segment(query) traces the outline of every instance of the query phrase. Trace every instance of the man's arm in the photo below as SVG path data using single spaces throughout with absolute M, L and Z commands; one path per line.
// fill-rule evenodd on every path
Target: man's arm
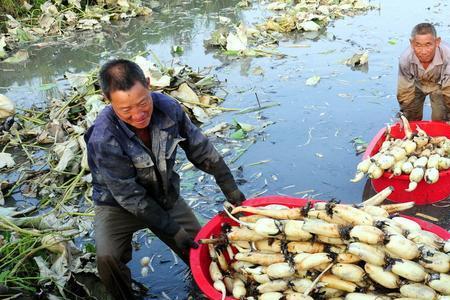
M 406 107 L 411 103 L 412 103 L 415 97 L 415 80 L 414 75 L 410 71 L 408 62 L 402 61 L 405 59 L 400 57 L 399 70 L 397 86 L 397 99 L 402 109 Z
M 246 199 L 237 186 L 229 168 L 226 164 L 222 157 L 214 147 L 210 140 L 203 134 L 199 128 L 195 126 L 180 107 L 179 113 L 180 127 L 180 135 L 187 140 L 180 143 L 180 145 L 186 153 L 187 157 L 196 167 L 205 172 L 214 176 L 217 183 L 226 197 L 228 201 L 234 204 L 239 204 Z
M 446 108 L 447 115 L 445 116 L 446 118 L 445 122 L 446 121 L 450 121 L 450 63 L 447 63 L 446 67 L 445 68 L 441 83 L 443 98 L 444 104 Z
M 143 221 L 151 227 L 156 228 L 170 235 L 174 235 L 180 230 L 180 226 L 175 222 L 165 210 L 161 208 L 157 202 L 149 196 L 145 188 L 137 182 L 136 172 L 132 163 L 129 157 L 125 155 L 120 147 L 117 143 L 99 143 L 90 144 L 92 153 L 90 153 L 95 159 L 100 175 L 116 201 L 125 209 Z

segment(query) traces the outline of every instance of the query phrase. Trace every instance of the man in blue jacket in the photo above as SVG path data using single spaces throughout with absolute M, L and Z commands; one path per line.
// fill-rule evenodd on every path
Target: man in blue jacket
M 101 280 L 116 299 L 132 299 L 131 274 L 126 264 L 131 260 L 132 249 L 131 244 L 132 234 L 139 229 L 148 228 L 188 263 L 189 249 L 198 247 L 193 239 L 201 227 L 191 209 L 180 196 L 180 178 L 173 169 L 178 145 L 184 150 L 188 159 L 198 168 L 214 176 L 217 183 L 229 202 L 238 205 L 246 198 L 238 188 L 230 171 L 223 159 L 212 144 L 190 120 L 176 101 L 163 94 L 150 92 L 148 80 L 138 65 L 131 61 L 119 59 L 107 62 L 101 69 L 99 75 L 100 85 L 104 95 L 111 103 L 100 114 L 85 136 L 88 150 L 88 160 L 93 179 L 93 198 L 95 202 L 95 236 L 97 255 L 97 266 Z

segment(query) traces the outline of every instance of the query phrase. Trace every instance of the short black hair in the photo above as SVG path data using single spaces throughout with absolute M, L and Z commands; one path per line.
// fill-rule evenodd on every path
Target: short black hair
M 105 63 L 101 68 L 99 72 L 99 83 L 102 90 L 105 96 L 110 100 L 110 93 L 118 90 L 122 91 L 126 91 L 130 89 L 134 86 L 136 82 L 140 82 L 144 87 L 147 87 L 147 81 L 143 72 L 139 65 L 129 60 L 123 59 L 114 59 Z
M 432 34 L 434 38 L 435 37 L 437 36 L 436 30 L 434 26 L 430 23 L 418 23 L 413 29 L 411 33 L 411 38 L 413 38 L 417 35 L 419 35 Z

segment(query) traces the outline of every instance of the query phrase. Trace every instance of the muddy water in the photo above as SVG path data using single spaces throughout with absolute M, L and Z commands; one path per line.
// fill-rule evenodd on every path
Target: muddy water
M 349 17 L 334 22 L 326 32 L 314 36 L 291 35 L 285 37 L 276 50 L 286 54 L 285 58 L 253 58 L 233 59 L 220 57 L 204 50 L 203 41 L 218 26 L 218 16 L 225 16 L 236 22 L 240 20 L 250 25 L 268 14 L 257 5 L 247 11 L 235 8 L 236 1 L 168 1 L 156 9 L 152 17 L 130 20 L 125 24 L 111 26 L 98 33 L 83 33 L 56 44 L 43 44 L 27 48 L 31 56 L 27 62 L 19 65 L 0 64 L 0 90 L 23 106 L 46 102 L 47 97 L 58 96 L 68 85 L 63 79 L 64 71 L 84 72 L 112 57 L 129 56 L 150 49 L 166 64 L 174 58 L 169 51 L 172 45 L 182 45 L 185 51 L 178 59 L 191 66 L 211 67 L 211 72 L 227 82 L 223 87 L 228 93 L 224 107 L 243 108 L 256 105 L 255 92 L 261 102 L 274 101 L 281 105 L 260 112 L 241 115 L 228 113 L 215 118 L 209 126 L 220 121 L 230 121 L 234 118 L 240 121 L 257 125 L 266 119 L 275 122 L 261 133 L 257 142 L 238 160 L 231 166 L 245 182 L 241 187 L 247 196 L 279 194 L 320 199 L 336 198 L 345 202 L 358 202 L 363 198 L 365 182 L 354 184 L 349 183 L 359 159 L 350 140 L 357 137 L 368 142 L 385 123 L 392 122 L 398 109 L 395 94 L 398 55 L 408 46 L 409 32 L 415 24 L 424 21 L 433 22 L 443 40 L 450 40 L 450 23 L 446 1 L 428 1 L 373 1 L 381 8 L 361 16 Z M 186 276 L 186 267 L 180 262 L 175 265 L 173 255 L 157 240 L 147 236 L 139 238 L 140 250 L 135 251 L 134 258 L 130 265 L 134 278 L 150 287 L 155 299 L 186 299 L 192 286 Z M 209 177 L 203 178 L 199 172 L 184 172 L 183 194 L 203 220 L 210 218 L 220 206 L 221 195 Z M 362 49 L 369 50 L 369 68 L 364 71 L 353 70 L 341 63 Z M 152 264 L 155 269 L 148 277 L 141 277 L 138 262 L 143 255 L 155 256 Z M 314 75 L 322 77 L 317 86 L 305 86 L 305 80 Z M 42 85 L 51 83 L 59 87 L 48 90 Z M 425 109 L 425 118 L 430 119 L 429 103 Z M 430 206 L 425 212 L 432 214 L 437 210 Z M 438 216 L 443 221 L 448 220 L 448 215 Z M 218 148 L 227 147 L 218 140 Z M 252 164 L 269 160 L 261 164 Z

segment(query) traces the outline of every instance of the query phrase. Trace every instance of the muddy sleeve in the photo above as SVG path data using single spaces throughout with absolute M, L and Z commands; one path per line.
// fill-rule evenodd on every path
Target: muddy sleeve
M 216 181 L 223 193 L 227 196 L 238 189 L 232 174 L 229 168 L 222 157 L 215 148 L 212 143 L 201 131 L 198 127 L 194 125 L 186 114 L 180 109 L 179 114 L 180 130 L 180 134 L 185 140 L 179 144 L 184 150 L 190 162 L 192 162 L 196 167 L 205 172 L 214 176 Z
M 450 116 L 450 64 L 448 63 L 447 62 L 445 69 L 444 69 L 441 81 L 442 91 L 444 100 L 444 104 L 446 105 L 447 110 L 447 114 L 449 114 Z
M 151 227 L 156 228 L 169 235 L 174 235 L 180 228 L 179 224 L 175 222 L 165 210 L 151 197 L 143 186 L 137 182 L 136 171 L 130 158 L 124 154 L 117 142 L 109 143 L 96 143 L 91 146 L 97 161 L 99 175 L 103 178 L 109 190 L 119 205 L 143 221 Z
M 397 99 L 399 103 L 401 108 L 408 105 L 414 100 L 415 96 L 415 80 L 414 76 L 409 69 L 409 65 L 401 61 L 400 60 L 399 66 L 399 70 L 397 88 Z

